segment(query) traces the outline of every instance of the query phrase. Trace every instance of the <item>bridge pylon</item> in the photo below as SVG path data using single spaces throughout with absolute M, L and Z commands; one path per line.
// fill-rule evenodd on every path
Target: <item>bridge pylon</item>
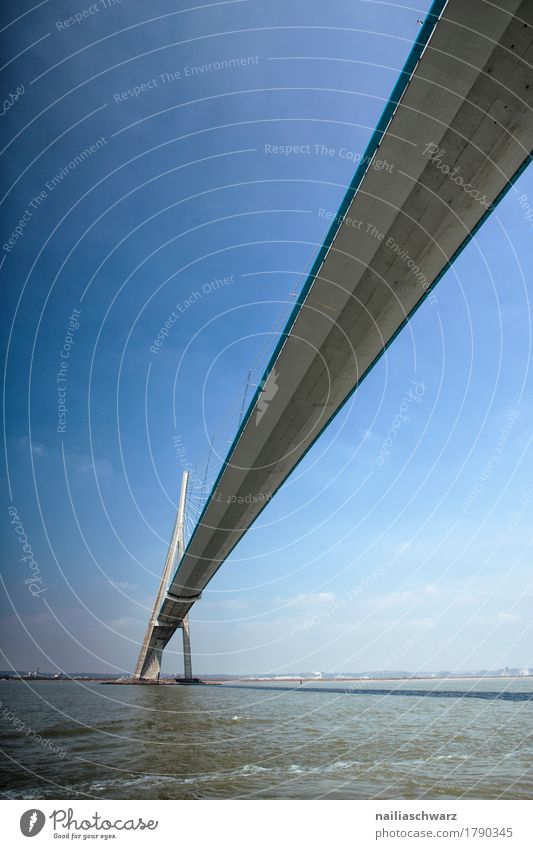
M 153 681 L 159 680 L 163 651 L 171 636 L 166 633 L 167 629 L 162 628 L 157 620 L 161 606 L 166 595 L 173 568 L 182 556 L 185 548 L 185 511 L 189 472 L 185 471 L 183 475 L 178 509 L 159 587 L 138 658 L 133 677 L 140 680 Z M 184 681 L 193 681 L 190 642 L 190 632 L 188 614 L 182 619 L 175 626 L 183 629 Z

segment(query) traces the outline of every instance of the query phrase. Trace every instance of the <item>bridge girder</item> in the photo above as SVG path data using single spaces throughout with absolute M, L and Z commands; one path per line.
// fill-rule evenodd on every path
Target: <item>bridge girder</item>
M 331 228 L 234 442 L 157 615 L 161 636 L 169 639 L 215 573 L 270 500 L 464 247 L 529 161 L 533 147 L 533 93 L 528 72 L 533 59 L 533 4 L 528 0 L 500 0 L 500 4 L 449 0 L 436 26 L 435 22 L 445 2 L 434 3 L 339 212 L 333 216 Z

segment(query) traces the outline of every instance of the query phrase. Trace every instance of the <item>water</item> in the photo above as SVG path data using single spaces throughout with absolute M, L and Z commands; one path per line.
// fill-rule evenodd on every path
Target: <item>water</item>
M 412 682 L 306 682 L 300 693 L 293 683 L 254 684 L 253 689 L 229 686 L 179 687 L 137 687 L 75 682 L 0 682 L 0 738 L 5 757 L 0 791 L 11 798 L 111 798 L 124 799 L 269 798 L 404 799 L 533 798 L 533 700 L 493 698 L 502 694 L 533 694 L 533 679 L 431 680 Z M 380 692 L 390 689 L 415 693 L 400 697 Z M 44 742 L 30 738 L 39 733 Z

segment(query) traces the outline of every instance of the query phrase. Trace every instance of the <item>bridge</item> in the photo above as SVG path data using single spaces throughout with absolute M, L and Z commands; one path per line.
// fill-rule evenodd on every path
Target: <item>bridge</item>
M 533 3 L 529 0 L 447 0 L 434 1 L 337 214 L 331 216 L 331 226 L 239 428 L 186 548 L 175 528 L 163 576 L 134 675 L 137 679 L 158 679 L 163 650 L 178 628 L 184 630 L 185 678 L 192 680 L 187 615 L 219 568 L 267 504 L 459 255 L 531 160 L 533 148 Z

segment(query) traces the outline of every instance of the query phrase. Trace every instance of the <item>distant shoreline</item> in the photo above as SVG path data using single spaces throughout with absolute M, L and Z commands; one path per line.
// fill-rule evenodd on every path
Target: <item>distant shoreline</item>
M 488 675 L 466 674 L 467 673 L 447 676 L 419 675 L 380 677 L 379 678 L 365 677 L 316 678 L 296 677 L 292 678 L 266 677 L 251 678 L 251 677 L 219 680 L 221 679 L 212 679 L 217 680 L 221 683 L 247 682 L 262 683 L 293 683 L 302 681 L 307 684 L 316 683 L 322 683 L 351 682 L 355 681 L 369 683 L 391 681 L 413 681 L 420 680 L 427 681 L 458 680 L 478 680 L 525 679 L 533 677 L 532 675 L 524 676 L 508 674 L 504 675 Z
M 200 677 L 203 683 L 212 685 L 221 684 L 250 683 L 280 684 L 303 683 L 307 685 L 317 683 L 331 683 L 360 682 L 368 684 L 373 683 L 401 681 L 446 681 L 469 680 L 490 680 L 527 679 L 533 676 L 507 674 L 503 675 L 480 675 L 472 673 L 444 676 L 426 675 L 392 676 L 375 678 L 366 676 L 330 678 L 310 678 L 297 676 L 284 678 L 274 677 L 242 677 L 228 678 Z M 0 681 L 66 683 L 71 682 L 128 685 L 175 685 L 180 682 L 174 678 L 163 678 L 158 682 L 148 681 L 144 682 L 131 678 L 121 679 L 79 676 L 73 676 L 58 678 L 51 678 L 44 676 L 34 677 L 13 675 L 0 677 Z

